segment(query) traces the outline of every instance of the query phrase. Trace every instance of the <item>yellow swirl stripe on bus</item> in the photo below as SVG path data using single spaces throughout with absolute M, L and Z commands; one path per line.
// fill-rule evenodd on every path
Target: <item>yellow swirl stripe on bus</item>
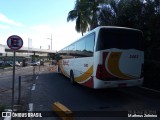
M 108 68 L 111 73 L 116 76 L 120 78 L 127 79 L 133 79 L 136 78 L 129 75 L 127 75 L 123 73 L 122 73 L 119 67 L 119 61 L 122 53 L 120 52 L 112 52 L 109 57 L 108 62 Z
M 93 74 L 93 64 L 85 73 L 78 77 L 75 77 L 75 81 L 78 82 L 82 82 L 86 80 L 88 78 Z

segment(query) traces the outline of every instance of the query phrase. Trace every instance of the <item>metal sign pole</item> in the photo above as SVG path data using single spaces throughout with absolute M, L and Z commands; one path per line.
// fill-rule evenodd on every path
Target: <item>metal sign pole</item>
M 7 46 L 11 49 L 12 49 L 14 54 L 13 59 L 13 71 L 12 86 L 12 104 L 11 102 L 12 111 L 14 111 L 14 91 L 15 77 L 15 62 L 16 50 L 18 50 L 23 46 L 23 42 L 22 38 L 16 35 L 14 35 L 10 36 L 7 40 Z
M 14 109 L 14 91 L 15 77 L 15 55 L 16 53 L 14 49 L 13 63 L 13 72 L 12 85 L 12 112 Z

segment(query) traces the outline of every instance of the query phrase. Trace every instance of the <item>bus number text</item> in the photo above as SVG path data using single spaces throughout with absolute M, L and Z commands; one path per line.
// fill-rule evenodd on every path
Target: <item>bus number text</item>
M 140 56 L 136 55 L 130 55 L 129 58 L 138 58 Z

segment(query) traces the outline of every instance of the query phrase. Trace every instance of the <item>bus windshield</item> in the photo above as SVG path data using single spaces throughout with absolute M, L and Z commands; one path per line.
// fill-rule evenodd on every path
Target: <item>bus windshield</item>
M 99 32 L 99 36 L 98 37 L 96 51 L 108 49 L 112 48 L 123 49 L 132 49 L 143 50 L 142 35 L 142 33 L 141 32 L 137 30 L 128 29 L 124 29 L 116 28 L 118 29 L 112 28 L 107 29 L 105 28 L 101 28 Z

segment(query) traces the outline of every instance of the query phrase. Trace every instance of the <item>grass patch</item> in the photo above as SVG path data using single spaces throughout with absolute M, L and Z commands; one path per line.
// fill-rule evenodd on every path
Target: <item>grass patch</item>
M 0 66 L 0 70 L 1 69 L 12 67 L 13 66 Z
M 6 107 L 5 105 L 0 104 L 0 111 L 4 111 Z

